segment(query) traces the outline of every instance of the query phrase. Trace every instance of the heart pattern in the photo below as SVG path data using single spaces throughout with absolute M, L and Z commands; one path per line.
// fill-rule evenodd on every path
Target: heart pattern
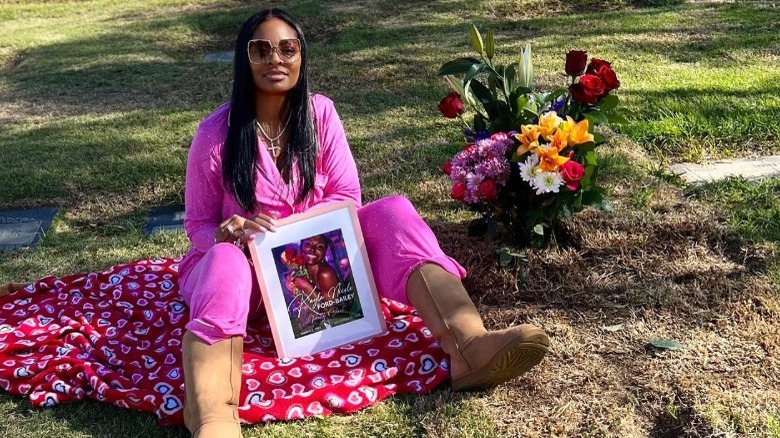
M 178 259 L 155 259 L 114 266 L 106 271 L 58 278 L 46 277 L 21 290 L 0 298 L 0 344 L 4 353 L 0 365 L 0 388 L 13 394 L 28 396 L 34 406 L 50 406 L 87 398 L 114 404 L 120 407 L 154 413 L 164 425 L 181 424 L 183 420 L 184 382 L 181 359 L 181 340 L 189 312 L 178 291 Z M 272 334 L 267 319 L 263 318 L 246 329 L 239 414 L 242 422 L 250 424 L 353 412 L 376 403 L 392 395 L 414 392 L 425 393 L 449 379 L 449 362 L 436 341 L 410 306 L 382 297 L 382 310 L 387 319 L 388 330 L 384 335 L 296 359 L 276 357 Z

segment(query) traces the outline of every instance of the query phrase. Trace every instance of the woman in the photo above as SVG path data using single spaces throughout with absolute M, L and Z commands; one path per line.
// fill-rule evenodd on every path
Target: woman
M 240 436 L 237 408 L 241 379 L 242 337 L 246 332 L 247 320 L 260 315 L 260 292 L 246 255 L 234 243 L 246 241 L 250 232 L 275 232 L 276 219 L 322 204 L 349 199 L 361 206 L 360 188 L 355 165 L 341 123 L 330 99 L 308 93 L 306 40 L 300 26 L 283 11 L 271 8 L 251 16 L 239 31 L 235 52 L 234 81 L 231 101 L 218 108 L 200 124 L 188 157 L 185 194 L 185 228 L 193 246 L 180 265 L 180 292 L 190 307 L 190 319 L 182 342 L 186 392 L 185 423 L 194 436 Z M 406 199 L 396 196 L 374 202 L 357 210 L 368 253 L 379 292 L 394 299 L 412 304 L 451 359 L 452 390 L 468 390 L 492 387 L 519 375 L 540 362 L 550 343 L 542 330 L 528 324 L 499 331 L 487 331 L 460 280 L 466 274 L 462 267 L 442 252 L 433 234 Z
M 333 302 L 337 296 L 340 280 L 337 271 L 325 261 L 326 252 L 330 246 L 329 240 L 323 235 L 316 235 L 301 241 L 301 252 L 308 278 L 291 273 L 287 279 L 286 286 L 288 290 L 297 294 L 302 294 L 299 298 L 299 314 L 298 318 L 301 329 L 307 328 L 311 330 L 317 321 L 323 321 L 331 312 L 333 305 L 324 305 Z
M 321 298 L 326 301 L 330 301 L 335 299 L 339 282 L 338 272 L 324 260 L 326 253 L 329 247 L 329 243 L 327 239 L 324 235 L 317 235 L 301 241 L 301 252 L 303 255 L 307 272 L 311 281 L 305 278 L 296 276 L 291 276 L 288 280 L 287 285 L 290 290 L 297 288 L 312 299 Z

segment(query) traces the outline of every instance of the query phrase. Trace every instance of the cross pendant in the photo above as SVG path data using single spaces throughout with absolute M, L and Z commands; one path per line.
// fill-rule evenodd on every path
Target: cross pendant
M 274 142 L 272 140 L 268 149 L 271 154 L 275 159 L 278 155 L 279 146 L 276 146 Z

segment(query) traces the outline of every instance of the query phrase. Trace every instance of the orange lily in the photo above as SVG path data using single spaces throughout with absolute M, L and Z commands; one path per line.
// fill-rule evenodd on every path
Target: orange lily
M 521 133 L 515 134 L 515 137 L 521 144 L 517 151 L 517 155 L 520 156 L 538 147 L 539 147 L 538 138 L 539 140 L 540 133 L 537 125 L 521 125 Z
M 543 138 L 550 140 L 554 132 L 562 120 L 555 111 L 550 111 L 539 116 L 539 120 L 538 124 L 540 132 Z
M 556 147 L 560 151 L 564 149 L 567 145 L 567 138 L 568 136 L 566 132 L 559 129 L 554 134 L 550 140 L 551 141 L 550 146 Z
M 567 115 L 565 120 L 563 120 L 559 126 L 558 131 L 562 131 L 566 133 L 568 135 L 574 127 L 576 124 L 573 119 L 569 116 Z
M 536 153 L 539 157 L 540 161 L 538 167 L 542 170 L 548 172 L 554 171 L 561 165 L 570 160 L 570 158 L 559 155 L 560 149 L 552 144 L 547 147 L 541 147 L 537 148 Z
M 576 145 L 594 141 L 594 136 L 589 132 L 589 123 L 587 119 L 584 119 L 578 123 L 576 123 L 569 133 L 568 140 L 571 145 Z

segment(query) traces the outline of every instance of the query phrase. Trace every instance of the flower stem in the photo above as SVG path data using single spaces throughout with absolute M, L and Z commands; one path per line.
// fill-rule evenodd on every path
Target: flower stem
M 471 128 L 462 116 L 462 114 L 458 114 L 458 119 L 462 122 L 466 129 L 471 130 Z

